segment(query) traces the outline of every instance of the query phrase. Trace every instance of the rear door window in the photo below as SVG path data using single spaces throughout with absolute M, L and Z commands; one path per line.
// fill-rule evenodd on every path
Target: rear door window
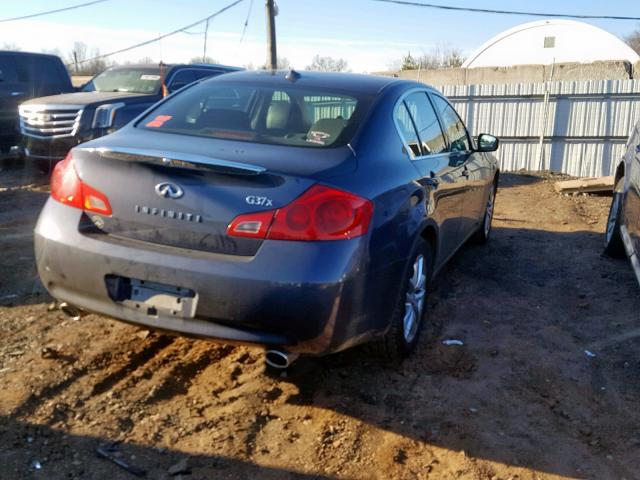
M 449 140 L 450 147 L 450 151 L 455 152 L 466 152 L 471 150 L 468 133 L 464 124 L 452 106 L 444 99 L 437 95 L 432 95 L 431 97 L 437 110 L 439 111 L 443 124 L 443 128 Z
M 438 154 L 446 151 L 446 145 L 442 130 L 437 116 L 427 96 L 426 92 L 417 92 L 407 96 L 404 101 L 414 121 L 421 147 L 422 155 L 429 155 Z
M 59 67 L 60 67 L 59 63 L 55 59 L 46 57 L 33 57 L 31 60 L 31 76 L 36 84 L 40 85 L 49 84 L 61 84 L 65 83 L 65 80 Z
M 395 122 L 403 141 L 408 147 L 412 158 L 418 157 L 422 155 L 422 152 L 420 147 L 420 143 L 413 120 L 405 102 L 400 102 L 396 108 L 395 115 Z
M 13 83 L 18 82 L 18 76 L 16 63 L 12 55 L 0 55 L 0 82 Z
M 214 76 L 221 74 L 221 72 L 216 70 L 208 70 L 200 69 L 194 71 L 197 78 L 200 79 L 208 78 Z
M 170 91 L 175 91 L 198 80 L 195 73 L 194 69 L 182 69 L 177 72 L 173 77 L 169 85 Z

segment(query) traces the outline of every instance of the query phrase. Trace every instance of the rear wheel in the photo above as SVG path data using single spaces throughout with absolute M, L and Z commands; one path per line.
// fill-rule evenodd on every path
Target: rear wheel
M 623 196 L 624 184 L 624 177 L 619 179 L 614 188 L 613 196 L 607 223 L 605 235 L 605 253 L 610 256 L 616 258 L 624 258 L 626 254 L 620 230 L 622 217 Z
M 432 249 L 427 241 L 420 239 L 414 248 L 403 280 L 403 285 L 393 316 L 390 327 L 384 337 L 377 342 L 378 348 L 385 359 L 391 361 L 400 361 L 409 355 L 416 346 L 423 324 L 427 292 L 427 288 L 430 282 L 432 266 Z
M 497 189 L 497 185 L 494 183 L 490 191 L 485 208 L 482 224 L 472 238 L 475 243 L 482 244 L 486 243 L 489 239 L 491 231 L 495 205 L 495 201 Z

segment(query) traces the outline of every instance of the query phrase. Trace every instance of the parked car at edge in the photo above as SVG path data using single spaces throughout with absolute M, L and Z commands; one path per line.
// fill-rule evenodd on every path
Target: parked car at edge
M 639 283 L 640 281 L 640 228 L 640 123 L 637 124 L 629 138 L 624 156 L 619 163 L 616 169 L 613 197 L 608 218 L 605 236 L 605 252 L 611 256 L 621 258 L 628 255 Z
M 8 153 L 11 147 L 17 146 L 20 141 L 20 134 L 18 110 L 18 105 L 22 102 L 31 98 L 74 91 L 68 72 L 59 57 L 52 55 L 24 52 L 0 51 L 0 153 Z
M 238 72 L 199 83 L 169 97 L 119 131 L 75 148 L 56 168 L 51 179 L 51 193 L 34 231 L 38 270 L 45 287 L 73 313 L 86 309 L 142 326 L 231 342 L 246 342 L 268 345 L 267 363 L 284 368 L 296 354 L 327 354 L 373 339 L 389 358 L 403 358 L 415 347 L 421 327 L 430 280 L 470 237 L 482 243 L 489 237 L 499 171 L 493 154 L 499 140 L 482 134 L 475 143 L 447 98 L 425 84 L 368 75 L 293 72 Z
M 83 142 L 100 137 L 121 127 L 161 99 L 165 93 L 172 93 L 189 84 L 202 79 L 241 69 L 236 67 L 204 64 L 189 65 L 133 65 L 112 67 L 97 75 L 82 88 L 80 92 L 32 99 L 20 105 L 20 124 L 26 155 L 47 168 L 56 162 L 63 159 L 71 148 Z M 163 79 L 168 92 L 163 92 Z

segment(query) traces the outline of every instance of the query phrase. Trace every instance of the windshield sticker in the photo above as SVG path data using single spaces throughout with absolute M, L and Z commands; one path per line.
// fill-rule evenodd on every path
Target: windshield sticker
M 307 135 L 307 142 L 316 144 L 321 145 L 326 145 L 326 140 L 331 137 L 331 134 L 325 132 L 319 131 L 310 131 Z
M 160 75 L 154 75 L 144 74 L 140 76 L 140 80 L 156 81 L 161 79 Z
M 171 115 L 157 115 L 152 121 L 148 122 L 145 126 L 148 127 L 157 128 L 162 127 L 165 123 L 173 118 Z

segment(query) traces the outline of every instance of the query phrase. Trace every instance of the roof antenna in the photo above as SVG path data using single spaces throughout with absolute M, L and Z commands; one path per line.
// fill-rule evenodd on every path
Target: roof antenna
M 292 83 L 296 82 L 297 80 L 301 78 L 301 74 L 293 69 L 292 69 L 286 74 L 285 79 Z

